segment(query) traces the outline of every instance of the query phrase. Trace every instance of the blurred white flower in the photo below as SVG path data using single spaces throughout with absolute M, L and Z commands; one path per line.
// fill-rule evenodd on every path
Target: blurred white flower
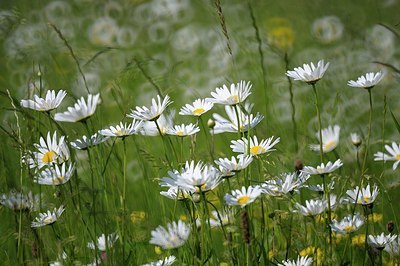
M 336 170 L 342 166 L 343 164 L 341 160 L 339 159 L 332 164 L 333 163 L 329 161 L 326 165 L 323 163 L 315 168 L 310 166 L 304 166 L 304 168 L 300 171 L 306 174 L 313 175 L 320 175 L 330 173 Z
M 389 153 L 389 154 L 381 152 L 378 152 L 374 154 L 374 160 L 377 161 L 395 161 L 395 163 L 393 165 L 393 170 L 395 170 L 399 164 L 400 162 L 400 145 L 399 145 L 394 142 L 392 142 L 392 146 L 386 145 L 385 146 L 386 151 Z
M 151 237 L 150 243 L 159 246 L 164 249 L 172 249 L 177 248 L 181 246 L 185 243 L 189 236 L 190 232 L 190 227 L 183 222 L 184 221 L 179 220 L 177 224 L 174 220 L 174 222 L 168 223 L 166 228 L 159 226 L 151 232 L 152 239 Z
M 87 119 L 94 114 L 95 111 L 97 106 L 100 102 L 100 94 L 96 94 L 96 95 L 89 94 L 86 102 L 84 97 L 82 97 L 76 101 L 78 102 L 74 104 L 74 107 L 70 107 L 66 108 L 69 109 L 63 113 L 56 113 L 54 117 L 54 120 L 58 121 L 67 122 L 76 122 L 83 121 Z
M 280 139 L 279 137 L 274 140 L 274 136 L 271 137 L 263 140 L 262 139 L 259 143 L 256 136 L 253 136 L 253 138 L 250 137 L 248 141 L 248 139 L 244 137 L 238 140 L 233 140 L 231 141 L 232 145 L 229 146 L 232 148 L 233 152 L 238 152 L 244 154 L 249 154 L 249 153 L 254 156 L 264 154 L 268 152 L 275 151 L 274 146 L 279 143 Z
M 110 138 L 99 133 L 101 132 L 99 131 L 100 132 L 96 133 L 89 138 L 84 135 L 83 136 L 81 139 L 76 139 L 76 140 L 71 142 L 71 147 L 76 148 L 74 149 L 84 150 L 102 143 L 109 139 Z
M 72 176 L 75 169 L 75 164 L 71 162 L 66 170 L 66 163 L 63 163 L 60 168 L 59 165 L 55 164 L 45 169 L 44 171 L 40 172 L 36 178 L 34 178 L 34 182 L 43 185 L 59 185 L 64 184 L 69 181 L 69 180 Z
M 336 125 L 334 127 L 330 126 L 321 130 L 322 132 L 322 148 L 324 154 L 333 150 L 338 146 L 339 140 L 340 126 Z M 320 145 L 318 144 L 311 144 L 309 149 L 320 152 Z M 319 132 L 317 132 L 316 135 L 319 140 Z
M 221 104 L 226 105 L 235 105 L 244 102 L 249 95 L 251 94 L 250 90 L 252 86 L 249 82 L 245 83 L 243 80 L 236 84 L 232 83 L 230 87 L 230 90 L 225 84 L 220 88 L 216 88 L 216 92 L 212 92 L 210 93 L 214 97 L 205 99 L 209 102 Z
M 110 126 L 110 128 L 101 130 L 100 131 L 99 133 L 104 136 L 113 137 L 118 137 L 123 138 L 134 134 L 138 134 L 140 129 L 142 125 L 142 121 L 137 121 L 133 118 L 133 122 L 129 124 L 120 122 L 120 124 L 115 126 Z
M 255 201 L 260 195 L 261 195 L 262 191 L 259 185 L 254 187 L 250 186 L 247 188 L 243 186 L 240 190 L 235 190 L 231 191 L 231 194 L 226 194 L 224 197 L 226 204 L 232 206 L 237 205 L 243 207 L 244 207 Z
M 171 135 L 182 137 L 193 135 L 199 132 L 200 130 L 201 129 L 197 126 L 191 123 L 192 124 L 184 125 L 186 124 L 176 125 L 172 128 L 167 129 L 166 134 Z
M 368 235 L 367 241 L 370 246 L 374 247 L 379 250 L 383 250 L 385 247 L 387 245 L 393 241 L 397 238 L 397 235 L 392 235 L 390 234 L 386 235 L 383 233 L 379 234 L 381 235 Z
M 206 99 L 196 99 L 193 103 L 192 105 L 188 104 L 187 104 L 183 107 L 181 109 L 179 113 L 181 115 L 185 115 L 200 116 L 207 112 L 208 111 L 213 107 L 213 103 L 205 100 Z
M 332 221 L 331 227 L 334 232 L 341 234 L 348 234 L 356 231 L 364 224 L 364 220 L 360 214 L 356 213 L 356 214 L 352 216 L 352 215 L 345 216 L 341 221 L 333 220 Z
M 88 248 L 92 249 L 96 249 L 96 246 L 99 251 L 106 251 L 108 247 L 109 248 L 112 248 L 115 242 L 118 240 L 119 236 L 115 233 L 110 234 L 106 237 L 104 233 L 102 235 L 98 237 L 96 245 L 93 241 L 88 243 L 87 246 Z
M 366 188 L 361 188 L 361 189 L 357 186 L 355 189 L 351 190 L 347 190 L 346 194 L 349 195 L 347 199 L 350 203 L 354 203 L 364 205 L 368 205 L 372 204 L 375 200 L 379 193 L 379 189 L 375 184 L 371 193 L 370 184 L 368 184 Z
M 310 257 L 309 259 L 308 256 L 298 256 L 297 260 L 285 260 L 278 264 L 280 266 L 308 266 L 312 265 L 313 259 Z
M 161 99 L 160 95 L 157 95 L 157 102 L 153 97 L 151 107 L 149 108 L 145 106 L 140 107 L 136 106 L 135 110 L 131 110 L 131 113 L 127 115 L 129 117 L 140 120 L 147 121 L 157 121 L 157 120 L 164 111 L 168 105 L 172 103 L 172 101 L 170 101 L 170 98 L 167 94 L 161 103 Z
M 31 223 L 31 227 L 35 228 L 40 227 L 47 225 L 50 225 L 56 222 L 61 215 L 64 211 L 65 210 L 63 205 L 62 205 L 58 208 L 60 209 L 54 208 L 53 212 L 49 212 L 51 211 L 49 210 L 45 213 L 39 213 L 39 217 L 36 217 L 34 221 Z
M 286 75 L 294 79 L 295 80 L 303 81 L 309 84 L 314 84 L 322 78 L 325 72 L 329 66 L 329 62 L 325 65 L 324 60 L 320 60 L 317 64 L 317 68 L 311 61 L 310 65 L 306 64 L 303 64 L 303 68 L 299 67 L 295 68 L 291 72 L 290 70 L 286 72 Z
M 355 87 L 363 88 L 367 89 L 371 89 L 372 88 L 380 82 L 385 75 L 385 72 L 381 71 L 380 71 L 376 73 L 371 72 L 364 75 L 358 78 L 357 81 L 352 80 L 348 81 L 348 86 Z
M 44 99 L 39 97 L 40 96 L 34 95 L 34 100 L 21 100 L 20 105 L 26 108 L 27 108 L 39 111 L 50 111 L 57 108 L 59 106 L 66 95 L 66 91 L 62 90 L 58 91 L 57 95 L 56 95 L 54 90 L 48 90 Z

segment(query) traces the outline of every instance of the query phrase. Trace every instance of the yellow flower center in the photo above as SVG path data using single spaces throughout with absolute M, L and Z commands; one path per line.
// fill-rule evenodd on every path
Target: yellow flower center
M 235 103 L 236 103 L 240 100 L 239 99 L 238 95 L 233 95 L 228 98 L 228 99 L 234 102 Z
M 325 145 L 324 143 L 323 150 L 329 150 L 333 148 L 335 144 L 336 143 L 332 140 L 330 141 L 328 141 Z
M 246 195 L 242 196 L 240 196 L 237 200 L 238 204 L 240 205 L 244 205 L 248 203 L 250 199 L 250 197 Z
M 370 200 L 370 196 L 363 196 L 363 199 L 365 203 L 368 203 Z
M 177 130 L 176 135 L 180 136 L 184 136 L 184 132 L 182 131 L 178 131 Z
M 198 116 L 205 112 L 206 111 L 202 108 L 197 108 L 192 111 L 193 114 Z
M 395 159 L 399 161 L 400 159 L 400 154 L 396 154 L 398 155 L 395 155 Z
M 347 225 L 344 227 L 344 231 L 346 231 L 348 233 L 354 230 L 355 227 L 352 225 Z
M 258 145 L 259 146 L 255 146 L 251 148 L 250 147 L 250 152 L 252 155 L 256 155 L 260 154 L 265 153 L 265 149 L 262 147 Z
M 53 180 L 53 184 L 56 185 L 62 184 L 64 182 L 65 178 L 64 176 L 59 176 Z
M 53 151 L 50 151 L 46 152 L 43 156 L 42 161 L 45 163 L 49 163 L 53 162 L 56 156 L 56 153 Z
M 46 224 L 50 224 L 55 222 L 52 216 L 47 216 L 44 220 L 43 218 L 43 222 Z

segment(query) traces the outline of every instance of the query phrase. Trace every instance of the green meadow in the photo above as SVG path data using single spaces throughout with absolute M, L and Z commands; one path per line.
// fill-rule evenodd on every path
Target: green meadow
M 399 217 L 400 109 L 398 102 L 400 63 L 400 20 L 398 14 L 400 4 L 397 0 L 365 1 L 252 1 L 129 0 L 109 1 L 78 0 L 64 1 L 18 1 L 3 1 L 0 5 L 0 108 L 0 257 L 1 265 L 374 265 L 400 265 Z

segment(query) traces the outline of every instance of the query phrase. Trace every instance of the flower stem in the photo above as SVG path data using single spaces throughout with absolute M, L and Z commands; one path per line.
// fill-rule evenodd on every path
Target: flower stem
M 369 108 L 370 106 L 369 115 L 369 119 L 368 132 L 366 145 L 364 157 L 361 173 L 361 177 L 363 180 L 365 168 L 368 154 L 370 139 L 371 134 L 372 118 L 373 105 L 372 104 L 372 97 L 371 88 L 368 89 L 369 99 Z
M 323 163 L 323 150 L 322 137 L 321 122 L 321 118 L 319 109 L 318 98 L 317 91 L 315 85 L 316 84 L 312 84 L 312 86 L 315 98 L 315 102 L 314 102 L 317 114 L 318 120 L 318 130 L 319 134 L 320 148 L 320 155 L 321 163 Z

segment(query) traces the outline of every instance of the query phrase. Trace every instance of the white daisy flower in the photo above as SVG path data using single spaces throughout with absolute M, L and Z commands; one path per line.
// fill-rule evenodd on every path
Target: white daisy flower
M 254 156 L 260 155 L 269 152 L 274 151 L 273 147 L 277 144 L 279 143 L 280 139 L 279 137 L 274 140 L 273 141 L 274 136 L 271 137 L 267 139 L 263 140 L 259 143 L 257 138 L 255 135 L 254 137 L 249 139 L 245 138 L 244 137 L 239 140 L 233 140 L 231 141 L 232 145 L 230 145 L 230 146 L 233 151 L 234 152 L 238 152 L 244 154 L 249 154 L 249 153 Z M 249 141 L 250 139 L 250 143 L 249 145 Z
M 13 190 L 11 191 L 10 191 L 8 195 L 6 194 L 1 194 L 0 197 L 0 204 L 9 208 L 16 211 L 23 210 L 35 210 L 38 208 L 40 199 L 38 194 L 33 194 L 30 190 L 27 194 Z
M 151 237 L 150 243 L 159 246 L 164 249 L 172 249 L 177 248 L 181 246 L 185 243 L 189 236 L 190 232 L 190 227 L 183 222 L 184 221 L 179 220 L 177 224 L 175 221 L 167 224 L 167 229 L 161 226 L 159 226 L 151 232 L 152 239 Z
M 367 89 L 371 89 L 372 88 L 380 82 L 385 75 L 385 72 L 381 71 L 380 71 L 376 73 L 371 72 L 364 75 L 358 78 L 357 81 L 351 80 L 347 82 L 348 86 L 355 87 L 363 88 Z
M 248 205 L 253 202 L 261 195 L 262 191 L 260 186 L 256 186 L 254 187 L 250 186 L 246 189 L 247 188 L 243 186 L 241 190 L 235 190 L 231 191 L 231 194 L 226 194 L 224 197 L 226 204 L 232 206 L 237 205 L 242 207 L 242 208 Z
M 383 233 L 379 234 L 381 235 L 368 235 L 367 242 L 370 246 L 375 248 L 379 250 L 383 250 L 385 247 L 385 246 L 389 244 L 397 238 L 397 235 L 391 235 L 390 232 L 387 236 Z
M 359 147 L 361 145 L 362 141 L 360 135 L 357 133 L 351 133 L 350 135 L 352 143 L 354 146 Z
M 68 169 L 66 169 L 66 163 L 63 163 L 61 167 L 61 168 L 56 164 L 47 168 L 43 171 L 39 173 L 37 178 L 34 178 L 34 182 L 43 185 L 59 185 L 64 184 L 69 181 L 69 180 L 72 176 L 75 169 L 75 164 L 71 163 L 69 165 Z
M 330 173 L 336 170 L 342 166 L 343 164 L 341 160 L 339 159 L 332 164 L 333 163 L 329 161 L 326 165 L 323 163 L 315 168 L 310 166 L 304 166 L 304 168 L 300 171 L 306 174 L 313 175 L 321 175 Z
M 54 117 L 55 121 L 70 122 L 75 122 L 82 121 L 87 119 L 94 114 L 95 111 L 97 106 L 100 102 L 100 94 L 96 94 L 96 95 L 89 94 L 86 102 L 84 97 L 82 97 L 76 101 L 78 102 L 74 104 L 74 107 L 68 107 L 68 110 L 63 113 L 56 113 Z
M 170 186 L 168 190 L 166 191 L 161 191 L 160 194 L 161 195 L 174 200 L 184 200 L 189 198 L 189 196 L 188 192 L 176 186 Z M 168 186 L 170 185 L 165 185 Z
M 167 94 L 161 103 L 161 98 L 158 94 L 157 96 L 157 102 L 153 97 L 152 102 L 150 109 L 144 106 L 142 107 L 136 106 L 136 110 L 131 110 L 131 113 L 127 115 L 129 117 L 140 120 L 147 121 L 156 121 L 164 111 L 168 105 L 172 103 L 172 101 L 170 101 L 170 98 Z
M 326 153 L 331 151 L 335 149 L 337 146 L 339 142 L 339 138 L 340 128 L 338 125 L 333 126 L 335 127 L 330 126 L 327 128 L 322 129 L 322 145 L 323 153 Z M 320 145 L 318 144 L 311 144 L 309 149 L 320 152 Z M 317 132 L 316 135 L 319 140 L 319 132 Z
M 310 65 L 306 64 L 303 64 L 303 68 L 299 67 L 295 68 L 291 72 L 290 70 L 286 72 L 286 75 L 294 79 L 295 80 L 303 81 L 309 84 L 314 84 L 322 78 L 325 72 L 329 66 L 329 62 L 325 64 L 323 59 L 317 62 L 317 68 L 311 61 Z
M 232 156 L 231 159 L 227 158 L 218 158 L 220 159 L 214 161 L 216 164 L 230 172 L 238 172 L 248 167 L 251 162 L 253 161 L 253 157 L 250 155 L 245 156 L 243 155 L 239 155 L 236 157 Z
M 110 234 L 106 237 L 104 233 L 99 237 L 98 237 L 96 245 L 95 243 L 93 241 L 88 243 L 87 246 L 88 248 L 92 249 L 96 249 L 96 246 L 99 251 L 106 251 L 108 246 L 108 248 L 112 248 L 114 243 L 118 240 L 119 236 L 115 233 Z
M 206 99 L 196 99 L 193 103 L 192 105 L 188 104 L 181 108 L 179 114 L 182 115 L 200 116 L 207 112 L 208 111 L 213 107 L 213 103 L 205 100 Z
M 384 249 L 387 253 L 389 253 L 391 257 L 399 257 L 400 255 L 400 238 L 396 238 L 398 239 L 394 240 L 387 244 L 386 245 Z
M 310 257 L 309 259 L 308 256 L 298 256 L 297 260 L 285 260 L 278 264 L 280 266 L 308 266 L 312 265 L 313 259 Z
M 165 135 L 169 129 L 173 128 L 174 124 L 174 122 L 175 110 L 172 110 L 172 111 L 166 114 L 166 113 L 161 114 L 161 115 L 157 121 L 157 123 L 162 134 L 163 135 Z M 155 123 L 151 121 L 143 121 L 142 127 L 139 132 L 143 135 L 148 136 L 159 136 L 159 131 Z
M 280 179 L 274 179 L 265 181 L 261 186 L 264 193 L 271 196 L 281 197 L 289 193 L 294 193 L 292 192 L 298 191 L 299 188 L 303 187 L 305 182 L 307 181 L 310 176 L 306 174 L 302 174 L 298 175 L 295 173 L 283 173 Z
M 375 185 L 374 185 L 372 193 L 370 189 L 370 184 L 368 184 L 366 188 L 362 188 L 361 191 L 358 186 L 353 190 L 347 190 L 346 194 L 348 195 L 348 200 L 350 203 L 354 203 L 364 205 L 368 205 L 372 204 L 375 200 L 379 193 L 379 188 Z
M 39 217 L 36 217 L 34 221 L 31 223 L 31 227 L 35 228 L 40 227 L 47 225 L 50 225 L 56 222 L 61 215 L 64 211 L 65 210 L 63 205 L 62 205 L 58 208 L 60 209 L 54 208 L 53 212 L 50 212 L 50 210 L 47 211 L 47 213 L 39 213 Z
M 295 204 L 295 208 L 298 209 L 293 211 L 299 213 L 305 216 L 315 216 L 320 214 L 326 210 L 328 205 L 326 200 L 318 200 L 320 199 L 315 200 L 311 199 L 312 200 L 306 200 L 306 206 L 304 206 L 298 203 Z
M 225 106 L 225 110 L 229 120 L 216 113 L 212 114 L 215 121 L 215 125 L 212 132 L 216 134 L 227 132 L 231 132 L 235 133 L 238 132 L 239 124 L 240 124 L 240 131 L 243 132 L 247 132 L 249 128 L 252 129 L 261 122 L 261 120 L 265 117 L 258 113 L 254 116 L 253 114 L 247 114 L 243 112 L 239 107 L 237 110 L 240 123 L 238 123 L 236 112 L 234 107 L 230 106 Z
M 360 214 L 356 213 L 354 216 L 350 215 L 346 216 L 342 220 L 338 222 L 336 219 L 332 220 L 331 229 L 335 232 L 339 234 L 348 234 L 356 231 L 364 224 L 364 220 L 362 216 Z
M 399 145 L 394 142 L 392 142 L 392 146 L 386 145 L 385 146 L 386 151 L 389 153 L 389 154 L 381 152 L 378 152 L 374 154 L 374 160 L 377 161 L 395 161 L 395 163 L 393 165 L 393 170 L 395 170 L 399 164 L 400 162 L 400 145 Z
M 233 211 L 222 212 L 218 212 L 214 210 L 211 213 L 212 217 L 209 218 L 210 225 L 212 228 L 217 227 L 219 227 L 228 225 L 233 222 L 235 218 L 234 219 L 235 216 Z
M 33 153 L 26 156 L 25 161 L 29 166 L 31 168 L 36 168 L 40 169 L 44 166 L 55 164 L 61 164 L 69 160 L 70 154 L 68 147 L 64 140 L 66 138 L 62 135 L 58 141 L 56 131 L 55 131 L 52 138 L 49 131 L 46 140 L 42 137 L 40 137 L 40 144 L 34 144 L 34 146 L 38 151 Z
M 120 122 L 120 124 L 115 126 L 110 126 L 110 128 L 101 130 L 100 131 L 99 133 L 104 136 L 113 137 L 118 137 L 123 138 L 134 134 L 138 134 L 140 129 L 142 125 L 142 121 L 137 121 L 134 119 L 132 123 L 129 124 Z
M 37 95 L 34 95 L 34 100 L 21 100 L 20 105 L 26 108 L 27 108 L 39 111 L 50 111 L 57 108 L 59 106 L 66 95 L 66 91 L 62 90 L 58 91 L 57 95 L 56 96 L 55 90 L 48 90 L 46 94 L 45 98 L 41 98 Z
M 76 148 L 74 149 L 84 150 L 102 143 L 109 139 L 109 137 L 105 136 L 100 134 L 100 130 L 98 133 L 96 133 L 89 138 L 84 135 L 83 136 L 81 139 L 76 139 L 76 140 L 71 142 L 71 147 Z
M 252 86 L 250 82 L 240 81 L 240 82 L 236 84 L 232 83 L 230 87 L 230 90 L 225 84 L 220 88 L 216 88 L 216 92 L 212 92 L 210 93 L 214 97 L 205 99 L 209 102 L 221 104 L 226 105 L 236 105 L 236 104 L 244 102 L 247 97 L 251 94 L 250 90 Z
M 176 170 L 168 172 L 169 177 L 163 177 L 160 184 L 161 186 L 176 187 L 180 188 L 184 191 L 189 192 L 204 192 L 212 190 L 216 187 L 223 181 L 217 169 L 212 166 L 205 165 L 204 163 L 200 161 L 195 165 L 194 161 L 187 161 L 184 167 L 180 173 Z
M 188 125 L 180 124 L 182 125 L 176 125 L 172 128 L 169 128 L 166 133 L 166 134 L 173 135 L 177 136 L 182 137 L 193 135 L 199 132 L 200 130 L 200 128 L 192 123 Z
M 148 263 L 146 264 L 141 265 L 143 266 L 167 266 L 171 265 L 176 261 L 176 257 L 172 255 L 171 256 L 164 258 L 164 259 L 153 262 Z

